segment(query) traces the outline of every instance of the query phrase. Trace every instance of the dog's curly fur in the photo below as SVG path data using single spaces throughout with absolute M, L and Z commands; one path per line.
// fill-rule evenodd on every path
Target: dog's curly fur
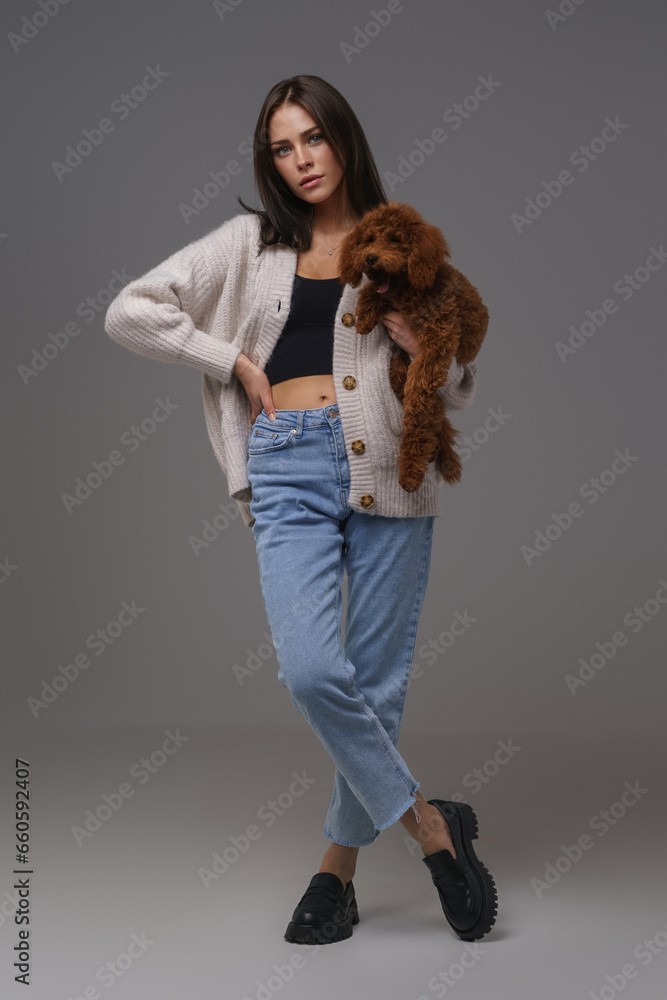
M 445 481 L 452 485 L 461 479 L 461 460 L 454 447 L 457 432 L 451 425 L 445 411 L 444 401 L 436 390 L 445 383 L 452 358 L 464 366 L 477 356 L 488 327 L 489 314 L 477 290 L 466 277 L 449 263 L 450 249 L 440 229 L 427 223 L 412 206 L 391 201 L 366 213 L 347 235 L 340 248 L 341 281 L 356 288 L 365 276 L 369 279 L 360 290 L 357 300 L 355 326 L 359 334 L 369 334 L 387 311 L 394 309 L 401 313 L 419 340 L 420 352 L 411 364 L 408 354 L 394 343 L 389 373 L 391 386 L 404 407 L 404 424 L 398 465 L 400 486 L 411 493 L 420 487 L 430 461 L 435 461 Z

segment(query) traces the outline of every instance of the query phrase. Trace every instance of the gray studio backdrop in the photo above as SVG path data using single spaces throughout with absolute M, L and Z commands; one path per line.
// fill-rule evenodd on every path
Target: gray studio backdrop
M 288 0 L 117 3 L 7 0 L 3 8 L 4 205 L 0 222 L 4 285 L 3 466 L 5 476 L 0 599 L 3 615 L 3 814 L 13 820 L 14 758 L 35 759 L 35 850 L 62 827 L 61 862 L 70 864 L 71 829 L 139 756 L 161 747 L 166 733 L 236 735 L 221 765 L 228 797 L 263 774 L 255 754 L 266 753 L 268 767 L 286 764 L 263 790 L 279 792 L 285 774 L 317 758 L 323 793 L 309 820 L 316 838 L 330 792 L 328 762 L 279 683 L 261 598 L 252 531 L 241 523 L 205 433 L 199 371 L 142 358 L 119 348 L 102 329 L 106 307 L 121 286 L 241 210 L 235 195 L 257 206 L 249 142 L 263 98 L 275 81 L 302 72 L 318 74 L 342 90 L 362 122 L 389 197 L 415 206 L 450 242 L 453 263 L 477 285 L 491 313 L 474 405 L 451 418 L 461 433 L 463 481 L 441 490 L 430 579 L 420 623 L 401 739 L 441 755 L 433 796 L 462 790 L 462 776 L 510 741 L 526 782 L 506 786 L 511 802 L 541 798 L 541 773 L 569 753 L 562 788 L 575 786 L 587 761 L 579 820 L 544 843 L 526 880 L 587 815 L 621 795 L 625 782 L 655 776 L 664 723 L 667 562 L 664 515 L 665 249 L 664 10 L 657 0 L 559 3 L 414 0 L 317 4 Z M 187 789 L 198 766 L 184 747 L 160 775 Z M 112 944 L 89 961 L 92 972 L 60 976 L 57 996 L 81 993 Z M 625 768 L 623 751 L 605 769 L 610 739 L 646 748 Z M 137 807 L 133 838 L 152 820 L 147 796 Z M 14 840 L 5 848 L 3 884 L 11 889 Z M 443 747 L 467 747 L 450 770 Z M 73 794 L 86 759 L 87 796 Z M 106 865 L 102 834 L 97 835 L 95 866 Z M 114 853 L 127 850 L 118 818 Z M 139 979 L 114 994 L 134 997 Z M 108 456 L 116 450 L 124 459 L 109 472 Z M 5 979 L 13 986 L 7 936 Z

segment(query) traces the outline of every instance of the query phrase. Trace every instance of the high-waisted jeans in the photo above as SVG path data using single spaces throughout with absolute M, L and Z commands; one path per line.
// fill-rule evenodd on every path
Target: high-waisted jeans
M 390 517 L 356 512 L 348 506 L 350 471 L 337 404 L 319 408 L 276 411 L 277 419 L 271 423 L 264 409 L 255 420 L 248 439 L 248 477 L 252 487 L 251 505 L 263 600 L 279 666 L 278 681 L 289 690 L 293 706 L 303 715 L 335 764 L 334 790 L 322 833 L 344 847 L 369 845 L 412 806 L 419 785 L 396 749 L 419 619 L 429 573 L 434 516 Z M 344 639 L 342 635 L 342 576 L 347 569 L 347 606 Z

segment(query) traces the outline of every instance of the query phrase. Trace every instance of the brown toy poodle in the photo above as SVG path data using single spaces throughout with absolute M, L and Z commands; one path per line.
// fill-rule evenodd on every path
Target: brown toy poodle
M 347 235 L 340 248 L 341 281 L 357 288 L 365 275 L 369 280 L 360 289 L 357 301 L 355 326 L 359 334 L 369 334 L 387 311 L 394 309 L 401 313 L 420 342 L 420 352 L 411 363 L 407 353 L 394 343 L 390 367 L 390 384 L 404 408 L 404 424 L 398 465 L 400 486 L 410 492 L 417 490 L 422 483 L 429 462 L 434 460 L 446 483 L 453 484 L 461 479 L 461 460 L 454 447 L 457 432 L 446 417 L 444 400 L 437 390 L 445 383 L 452 358 L 464 366 L 478 355 L 488 326 L 489 314 L 477 290 L 466 277 L 449 263 L 450 249 L 440 230 L 423 219 L 412 206 L 391 201 L 365 214 Z

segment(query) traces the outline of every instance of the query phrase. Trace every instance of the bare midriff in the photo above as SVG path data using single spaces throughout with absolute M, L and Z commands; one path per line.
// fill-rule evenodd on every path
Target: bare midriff
M 336 403 L 333 375 L 311 375 L 285 380 L 272 386 L 271 390 L 273 402 L 276 409 L 304 409 L 319 408 Z
M 302 409 L 319 408 L 336 403 L 333 374 L 316 374 L 288 379 L 275 384 L 271 388 L 273 402 L 276 409 Z M 326 279 L 338 276 L 338 262 L 335 255 L 328 256 L 325 262 L 320 257 L 317 261 L 307 253 L 299 255 L 297 266 L 297 274 L 312 279 Z

